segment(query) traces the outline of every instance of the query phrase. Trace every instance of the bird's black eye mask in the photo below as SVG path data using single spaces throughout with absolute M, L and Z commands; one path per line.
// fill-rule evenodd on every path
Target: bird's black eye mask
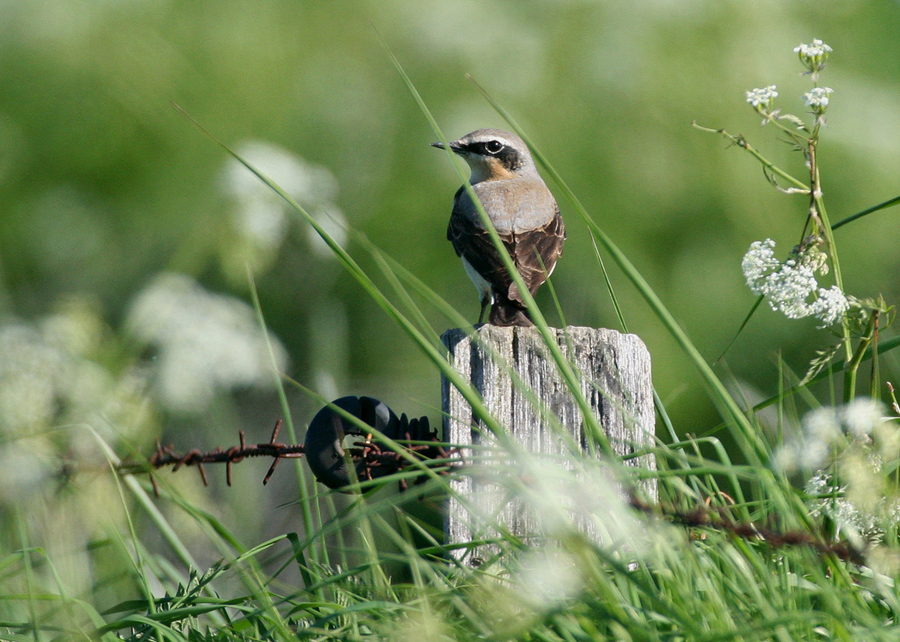
M 484 142 L 477 142 L 466 145 L 464 149 L 468 152 L 487 157 L 496 157 L 507 170 L 514 171 L 520 168 L 523 164 L 521 155 L 515 149 L 496 140 L 492 140 Z

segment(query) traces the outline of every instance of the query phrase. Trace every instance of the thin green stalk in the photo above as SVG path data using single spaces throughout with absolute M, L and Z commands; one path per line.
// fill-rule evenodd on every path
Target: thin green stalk
M 754 414 L 776 403 L 784 400 L 795 394 L 802 393 L 815 383 L 824 379 L 831 380 L 832 375 L 844 371 L 847 366 L 847 361 L 838 361 L 822 371 L 805 383 L 797 384 L 779 391 L 780 392 L 754 405 L 749 412 Z M 877 346 L 870 346 L 864 350 L 862 357 L 863 362 L 873 357 L 873 353 L 882 354 L 900 346 L 900 337 L 894 337 L 886 341 L 879 342 Z M 723 422 L 702 433 L 706 435 L 711 435 L 725 428 L 727 424 Z M 836 402 L 834 393 L 832 389 L 831 406 Z
M 75 613 L 73 609 L 73 605 L 79 606 L 81 611 L 85 612 L 94 626 L 99 626 L 103 624 L 103 619 L 95 609 L 81 600 L 76 600 L 69 596 L 56 566 L 47 554 L 46 550 L 40 549 L 39 551 L 44 557 L 47 566 L 54 580 L 55 585 L 60 598 L 62 600 L 63 608 L 71 624 L 77 631 L 77 637 L 82 638 L 87 642 L 91 639 L 86 630 L 77 622 Z
M 874 399 L 880 401 L 881 397 L 880 392 L 881 387 L 880 382 L 880 361 L 878 357 L 877 349 L 872 352 L 872 361 L 870 375 L 870 387 L 869 396 Z M 877 347 L 879 336 L 879 326 L 880 314 L 878 309 L 872 312 L 873 325 L 872 340 L 872 345 Z
M 781 169 L 765 157 L 741 136 L 735 136 L 722 129 L 714 129 L 701 126 L 693 121 L 692 126 L 701 131 L 718 134 L 721 135 L 739 147 L 746 150 L 758 160 L 763 166 L 773 174 L 781 177 L 793 185 L 795 189 L 794 193 L 803 194 L 809 194 L 810 190 L 809 186 Z
M 29 630 L 34 642 L 40 642 L 39 629 L 39 623 L 37 611 L 34 600 L 35 591 L 34 586 L 35 581 L 31 558 L 32 549 L 29 545 L 27 530 L 24 521 L 23 516 L 16 511 L 14 515 L 16 522 L 21 550 L 21 557 L 24 568 L 24 578 L 26 594 L 26 603 L 29 616 Z
M 850 402 L 856 395 L 857 376 L 859 367 L 866 353 L 872 342 L 874 330 L 875 315 L 872 315 L 858 344 L 855 353 L 852 354 L 847 366 L 844 371 L 844 394 L 843 399 L 844 403 Z
M 139 540 L 126 497 L 122 487 L 123 483 L 133 491 L 138 483 L 131 474 L 121 478 L 115 470 L 121 461 L 104 439 L 93 429 L 93 428 L 87 427 L 101 447 L 112 471 L 115 485 L 123 509 L 132 543 L 132 551 L 128 558 L 134 567 L 136 577 L 139 578 L 139 584 L 148 604 L 148 609 L 153 613 L 156 609 L 154 598 L 146 576 L 146 567 L 138 545 Z M 172 537 L 169 541 L 175 551 L 181 554 L 185 562 L 189 561 L 194 568 L 198 568 L 190 554 L 177 537 L 171 532 Z M 161 527 L 164 537 L 167 533 Z M 157 507 L 153 506 L 154 512 Z
M 284 418 L 284 423 L 290 438 L 290 443 L 299 443 L 282 380 L 277 368 L 277 362 L 259 299 L 255 281 L 250 266 L 247 265 L 247 275 L 252 303 L 266 344 L 272 369 L 273 378 Z M 300 492 L 301 513 L 305 532 L 313 533 L 316 529 L 313 513 L 313 500 L 310 495 L 308 483 L 300 459 L 293 462 Z M 312 560 L 314 566 L 329 565 L 327 551 L 323 541 L 319 547 L 311 547 L 310 552 Z
M 611 299 L 617 317 L 623 332 L 628 332 L 628 327 L 621 307 L 612 285 L 610 277 L 598 247 L 596 239 L 592 231 L 589 230 L 593 247 L 595 252 L 595 257 L 599 263 L 606 287 Z
M 898 196 L 871 207 L 845 218 L 831 226 L 832 231 L 835 231 L 845 225 L 868 215 L 875 212 L 900 204 L 900 196 Z
M 609 274 L 604 262 L 595 237 L 592 230 L 589 231 L 596 258 L 601 268 L 601 271 L 622 331 L 627 333 L 629 330 L 616 294 L 611 282 Z M 678 441 L 677 434 L 663 402 L 657 391 L 656 387 L 653 385 L 653 396 L 654 406 L 663 424 L 666 428 L 672 442 Z
M 731 339 L 713 363 L 715 365 L 720 362 L 731 348 L 761 304 L 765 297 L 760 295 L 755 302 L 748 313 L 745 317 L 734 336 Z
M 818 126 L 816 132 L 809 142 L 809 159 L 811 178 L 811 214 L 814 212 L 821 222 L 831 259 L 835 282 L 841 293 L 845 291 L 837 248 L 834 239 L 833 232 L 824 203 L 819 169 L 817 145 L 818 141 L 817 136 Z M 845 318 L 841 325 L 846 359 L 850 360 L 853 353 L 849 326 Z M 843 396 L 847 396 L 846 389 Z

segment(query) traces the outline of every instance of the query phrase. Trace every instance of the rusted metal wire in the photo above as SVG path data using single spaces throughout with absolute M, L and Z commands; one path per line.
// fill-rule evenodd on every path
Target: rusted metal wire
M 445 447 L 429 424 L 427 417 L 409 419 L 405 414 L 398 417 L 384 404 L 371 398 L 344 397 L 321 409 L 310 424 L 305 445 L 285 444 L 277 441 L 283 421 L 277 420 L 268 443 L 247 445 L 244 431 L 239 431 L 239 444 L 228 449 L 216 448 L 208 452 L 192 449 L 183 455 L 175 453 L 172 445 L 163 446 L 157 441 L 156 450 L 146 464 L 123 462 L 117 469 L 125 475 L 150 470 L 150 478 L 157 496 L 160 491 L 152 471 L 171 466 L 174 473 L 184 466 L 196 466 L 205 485 L 209 485 L 204 464 L 226 463 L 226 484 L 232 485 L 231 466 L 248 458 L 272 456 L 273 460 L 263 480 L 264 485 L 268 484 L 280 460 L 307 457 L 311 468 L 319 481 L 332 489 L 351 491 L 357 488 L 347 467 L 354 467 L 356 480 L 362 482 L 373 481 L 432 460 L 448 460 L 457 456 L 461 462 L 435 468 L 439 474 L 456 469 L 465 462 L 459 449 Z M 782 531 L 770 526 L 734 521 L 725 509 L 713 507 L 711 499 L 702 506 L 686 510 L 663 504 L 649 504 L 632 494 L 630 505 L 640 512 L 658 517 L 688 528 L 704 528 L 721 531 L 743 539 L 761 541 L 774 548 L 789 546 L 810 548 L 821 554 L 830 554 L 850 563 L 864 563 L 864 552 L 845 541 L 831 541 L 806 531 Z M 362 422 L 349 421 L 334 408 L 355 417 Z M 376 432 L 401 447 L 401 451 L 378 437 Z M 407 490 L 408 484 L 405 478 L 399 480 L 400 490 Z M 366 433 L 359 423 L 370 426 L 374 431 Z M 427 477 L 418 475 L 414 483 L 422 483 Z M 347 436 L 356 439 L 355 443 L 345 444 Z M 725 500 L 734 503 L 729 496 L 719 493 Z
M 157 441 L 156 450 L 147 462 L 151 469 L 160 469 L 171 465 L 174 473 L 184 466 L 196 466 L 199 472 L 204 485 L 209 486 L 204 464 L 226 463 L 226 483 L 232 486 L 232 464 L 241 462 L 244 458 L 265 457 L 274 457 L 273 462 L 263 481 L 264 485 L 268 483 L 279 461 L 304 457 L 305 449 L 304 445 L 291 445 L 278 442 L 277 438 L 283 422 L 279 419 L 275 425 L 269 442 L 247 446 L 244 431 L 239 431 L 239 445 L 226 449 L 219 447 L 207 452 L 194 448 L 184 454 L 177 454 L 172 444 L 163 446 Z M 133 462 L 124 462 L 118 467 L 121 473 L 131 474 L 145 470 L 147 466 Z M 158 485 L 151 472 L 151 478 L 156 494 L 159 494 Z
M 207 452 L 194 448 L 183 454 L 176 453 L 172 444 L 164 446 L 157 442 L 155 451 L 146 464 L 126 461 L 119 466 L 119 472 L 126 474 L 149 471 L 155 494 L 159 495 L 158 483 L 153 471 L 171 466 L 174 473 L 183 467 L 196 466 L 205 487 L 209 482 L 204 465 L 225 463 L 226 467 L 226 484 L 232 486 L 232 466 L 246 458 L 269 457 L 274 458 L 263 480 L 264 485 L 268 484 L 280 460 L 306 457 L 317 479 L 330 488 L 352 491 L 356 488 L 348 467 L 354 468 L 356 481 L 370 481 L 400 472 L 418 462 L 436 459 L 448 459 L 459 451 L 445 449 L 439 441 L 437 433 L 431 429 L 427 417 L 408 419 L 405 414 L 399 418 L 384 404 L 371 398 L 344 397 L 321 409 L 308 428 L 305 445 L 287 444 L 277 441 L 283 421 L 277 420 L 268 443 L 247 445 L 244 431 L 239 431 L 239 445 L 226 449 L 219 447 Z M 340 408 L 372 428 L 373 432 L 366 432 L 357 424 L 341 416 L 334 408 Z M 399 452 L 380 439 L 382 435 L 402 448 Z M 406 490 L 408 486 L 406 479 L 400 479 L 400 490 Z M 344 443 L 348 436 L 355 439 L 355 443 Z M 419 475 L 414 483 L 421 483 L 425 478 Z M 437 471 L 441 473 L 448 471 L 449 466 Z
M 630 499 L 631 506 L 640 512 L 658 517 L 688 528 L 706 528 L 723 532 L 745 540 L 758 540 L 775 549 L 786 547 L 797 547 L 810 549 L 824 555 L 832 555 L 844 561 L 856 564 L 865 564 L 864 552 L 849 542 L 840 540 L 832 541 L 808 531 L 798 530 L 781 530 L 776 527 L 753 523 L 734 521 L 726 510 L 708 505 L 699 506 L 689 510 L 678 509 L 673 506 L 664 504 L 649 504 L 633 495 Z

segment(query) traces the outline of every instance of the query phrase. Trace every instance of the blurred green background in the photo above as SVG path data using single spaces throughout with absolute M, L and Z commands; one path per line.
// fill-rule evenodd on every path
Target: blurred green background
M 890 1 L 637 0 L 633 2 L 424 0 L 349 1 L 31 0 L 0 2 L 0 427 L 3 434 L 0 504 L 59 490 L 59 461 L 69 461 L 84 486 L 101 482 L 103 463 L 93 430 L 124 456 L 132 449 L 148 454 L 157 434 L 183 449 L 235 444 L 238 427 L 262 442 L 281 412 L 251 308 L 246 267 L 252 265 L 266 320 L 279 345 L 277 356 L 290 376 L 327 397 L 367 393 L 397 410 L 439 421 L 440 378 L 421 353 L 341 269 L 303 223 L 171 106 L 173 102 L 280 183 L 338 236 L 360 264 L 376 273 L 374 262 L 340 227 L 360 231 L 474 322 L 479 301 L 444 234 L 458 177 L 446 156 L 427 146 L 436 138 L 379 43 L 379 33 L 411 77 L 448 137 L 505 124 L 464 76 L 469 72 L 517 119 L 601 225 L 631 258 L 710 361 L 726 346 L 755 300 L 740 275 L 740 259 L 752 241 L 773 237 L 782 256 L 798 241 L 806 214 L 805 197 L 780 194 L 769 185 L 751 156 L 691 127 L 691 121 L 743 134 L 765 154 L 802 179 L 803 164 L 744 101 L 745 90 L 776 83 L 781 108 L 802 115 L 801 95 L 810 87 L 792 47 L 819 37 L 835 49 L 820 84 L 834 88 L 820 159 L 826 203 L 833 222 L 900 193 L 900 3 Z M 789 321 L 761 307 L 728 356 L 729 375 L 752 397 L 777 391 L 776 354 L 798 373 L 832 338 L 811 320 Z M 614 267 L 611 274 L 630 327 L 652 350 L 655 383 L 681 432 L 700 432 L 718 421 L 685 357 Z M 897 210 L 885 210 L 836 233 L 848 293 L 862 297 L 882 293 L 891 304 L 900 298 Z M 568 325 L 618 327 L 586 228 L 561 199 L 570 237 L 553 279 Z M 260 526 L 241 512 L 240 505 L 279 504 L 297 495 L 289 474 L 279 471 L 281 491 L 261 488 L 264 463 L 236 466 L 239 490 L 202 491 L 191 474 L 184 491 L 240 516 L 233 526 L 251 538 Z M 304 427 L 319 405 L 290 388 L 294 420 Z M 294 510 L 279 510 L 265 528 L 282 532 L 297 520 Z M 417 301 L 439 333 L 450 323 L 423 299 Z M 554 325 L 558 324 L 546 287 L 538 298 Z M 885 378 L 897 377 L 895 357 L 885 363 Z

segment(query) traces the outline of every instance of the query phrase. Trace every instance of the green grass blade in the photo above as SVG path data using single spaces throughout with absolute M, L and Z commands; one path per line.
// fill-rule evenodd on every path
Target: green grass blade
M 857 213 L 839 221 L 831 226 L 832 232 L 843 226 L 877 211 L 891 207 L 900 203 L 900 196 L 898 196 Z
M 248 264 L 247 273 L 252 302 L 267 348 L 272 369 L 275 386 L 290 439 L 290 443 L 299 443 L 297 434 L 295 430 L 281 375 L 277 369 L 277 362 L 268 331 L 252 272 Z M 301 514 L 305 531 L 309 533 L 316 531 L 316 523 L 314 519 L 314 508 L 320 522 L 321 516 L 318 505 L 310 494 L 309 483 L 300 459 L 294 461 L 294 467 L 300 492 Z M 328 566 L 327 551 L 323 542 L 321 547 L 313 547 L 310 552 L 313 564 L 317 566 L 322 565 Z
M 713 363 L 714 365 L 721 361 L 736 341 L 764 299 L 764 296 L 759 296 L 742 322 L 734 335 Z

